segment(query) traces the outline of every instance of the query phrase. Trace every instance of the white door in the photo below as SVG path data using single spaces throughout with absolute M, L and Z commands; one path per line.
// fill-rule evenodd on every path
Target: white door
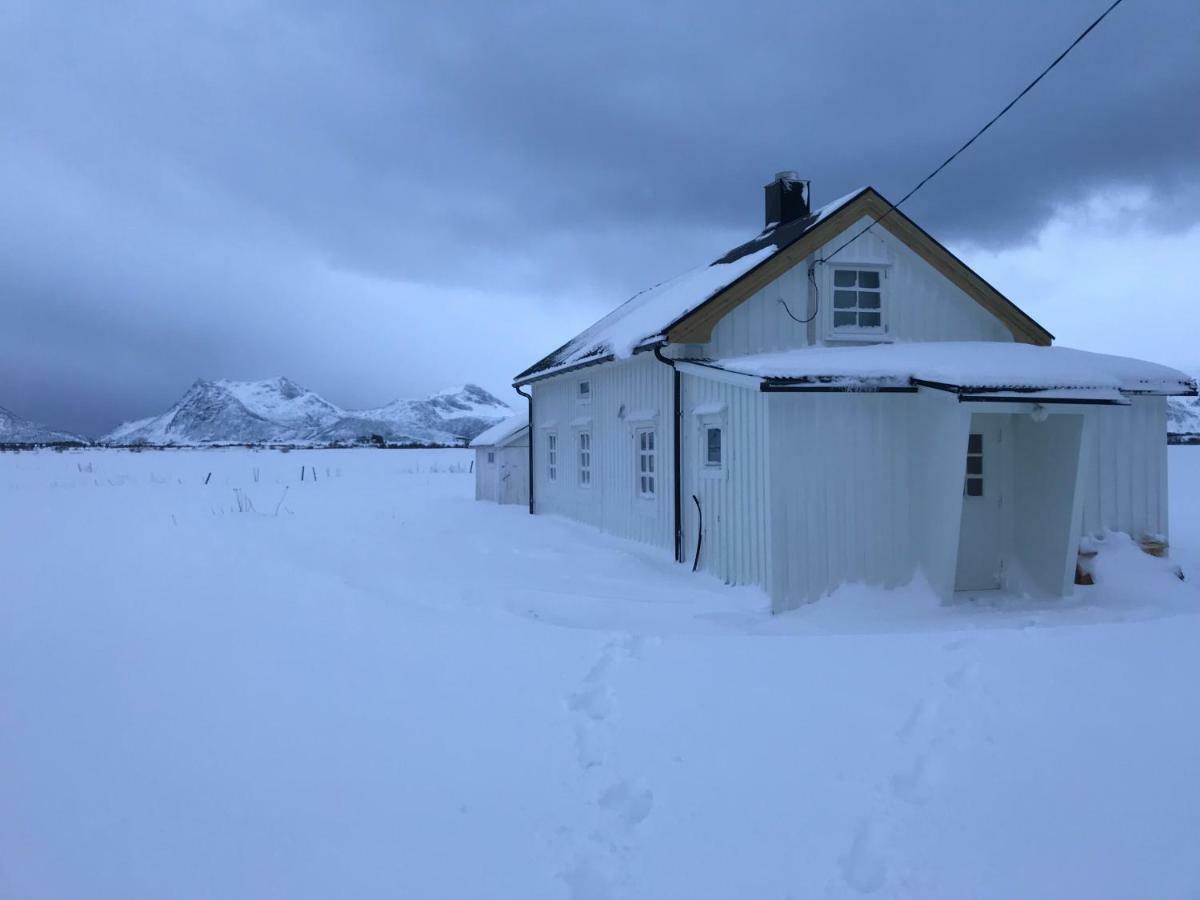
M 956 577 L 956 591 L 992 590 L 1000 587 L 1005 547 L 1003 520 L 1003 500 L 1007 471 L 1003 449 L 1004 425 L 1008 416 L 983 414 L 972 417 L 965 467 L 961 521 Z

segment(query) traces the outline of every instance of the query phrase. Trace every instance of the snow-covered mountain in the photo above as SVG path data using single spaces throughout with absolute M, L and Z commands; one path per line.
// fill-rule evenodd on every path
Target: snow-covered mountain
M 0 406 L 0 444 L 37 444 L 60 443 L 88 443 L 85 438 L 71 433 L 58 431 L 20 417 Z
M 293 443 L 322 445 L 340 442 L 351 443 L 379 436 L 391 443 L 459 444 L 511 414 L 511 408 L 485 390 L 472 384 L 444 391 L 424 400 L 398 400 L 382 408 L 358 411 L 344 410 L 283 377 L 264 381 L 249 382 L 197 380 L 173 407 L 159 416 L 127 423 L 100 439 L 101 443 L 121 445 L 140 444 L 185 446 L 219 444 Z
M 1200 435 L 1200 397 L 1172 397 L 1168 399 L 1167 415 L 1168 433 L 1172 435 Z

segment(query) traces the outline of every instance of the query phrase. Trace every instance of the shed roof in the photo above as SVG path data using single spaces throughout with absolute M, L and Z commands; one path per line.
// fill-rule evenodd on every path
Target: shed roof
M 780 384 L 820 384 L 865 390 L 925 383 L 969 392 L 1094 391 L 1167 395 L 1196 394 L 1197 383 L 1183 372 L 1151 362 L 1057 346 L 1048 347 L 1006 342 L 922 342 L 882 344 L 859 347 L 816 347 L 706 361 L 713 368 Z
M 523 411 L 497 423 L 480 434 L 470 442 L 469 447 L 498 446 L 519 435 L 520 432 L 528 427 L 528 411 Z

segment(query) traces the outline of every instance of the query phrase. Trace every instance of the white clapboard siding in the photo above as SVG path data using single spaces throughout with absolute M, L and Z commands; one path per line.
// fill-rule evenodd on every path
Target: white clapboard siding
M 561 515 L 597 526 L 605 531 L 674 551 L 673 485 L 672 369 L 649 353 L 639 353 L 629 359 L 580 369 L 533 384 L 534 498 L 535 512 Z M 652 500 L 638 497 L 635 440 L 637 428 L 651 426 L 656 432 L 656 494 Z M 592 485 L 580 485 L 577 458 L 579 433 L 589 428 L 592 436 Z M 547 435 L 552 432 L 558 436 L 558 479 L 549 482 L 547 466 Z M 577 386 L 582 379 L 590 382 L 590 402 L 580 403 Z
M 767 395 L 753 389 L 686 374 L 682 375 L 681 432 L 683 483 L 683 531 L 685 560 L 694 562 L 699 522 L 704 521 L 699 567 L 732 584 L 767 584 L 770 563 L 769 514 L 771 495 L 768 467 Z M 704 466 L 704 426 L 710 424 L 722 428 L 722 467 L 714 472 Z M 699 499 L 701 507 L 699 516 L 693 496 Z
M 1085 465 L 1082 534 L 1098 535 L 1108 530 L 1124 532 L 1135 538 L 1151 535 L 1168 536 L 1167 495 L 1166 398 L 1145 396 L 1132 398 L 1130 407 L 1099 407 L 1091 410 L 1085 437 Z
M 719 358 L 796 348 L 832 339 L 832 269 L 839 265 L 852 266 L 856 263 L 885 266 L 884 293 L 888 339 L 900 341 L 1012 341 L 1008 328 L 891 234 L 877 227 L 840 252 L 830 263 L 817 266 L 813 275 L 821 296 L 819 313 L 810 327 L 793 321 L 779 300 L 785 300 L 793 315 L 802 320 L 810 315 L 813 291 L 808 276 L 809 259 L 798 264 L 760 290 L 717 323 L 702 355 Z M 865 218 L 826 244 L 818 255 L 830 251 L 870 222 Z

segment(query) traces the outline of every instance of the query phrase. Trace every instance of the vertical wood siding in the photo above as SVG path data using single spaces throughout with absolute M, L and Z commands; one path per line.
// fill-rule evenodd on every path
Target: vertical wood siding
M 834 262 L 851 266 L 855 263 L 887 265 L 884 285 L 889 339 L 900 341 L 1012 341 L 1008 328 L 892 235 L 876 228 L 839 253 Z M 838 343 L 831 334 L 832 282 L 833 263 L 816 267 L 815 277 L 820 289 L 820 311 L 811 328 L 793 321 L 779 301 L 784 300 L 797 318 L 807 318 L 811 312 L 808 261 L 799 263 L 724 317 L 714 328 L 711 341 L 704 347 L 703 356 L 720 358 L 803 347 L 824 342 Z M 864 218 L 824 246 L 820 253 L 829 252 L 870 221 Z
M 1086 444 L 1082 534 L 1099 534 L 1107 530 L 1122 531 L 1136 538 L 1153 534 L 1168 536 L 1167 495 L 1166 399 L 1161 397 L 1134 397 L 1130 407 L 1098 407 L 1090 410 L 1084 439 Z
M 852 393 L 767 394 L 769 411 L 772 565 L 768 589 L 776 609 L 786 609 L 816 599 L 846 581 L 890 586 L 907 582 L 913 574 L 915 559 L 909 513 L 915 498 L 910 494 L 911 430 L 908 422 L 917 404 L 915 395 Z M 954 475 L 961 488 L 961 470 Z
M 561 515 L 596 526 L 605 531 L 674 551 L 673 480 L 672 370 L 647 352 L 629 359 L 588 367 L 533 384 L 535 512 Z M 638 497 L 635 440 L 637 427 L 653 425 L 656 432 L 656 496 L 651 500 Z M 581 486 L 578 475 L 578 434 L 583 428 L 580 419 L 590 419 L 592 466 L 591 487 Z M 558 435 L 558 474 L 555 482 L 548 481 L 546 434 L 552 430 Z M 591 402 L 579 403 L 577 387 L 581 380 L 590 381 Z M 652 421 L 632 421 L 632 417 L 652 413 Z
M 498 465 L 495 463 L 488 464 L 487 457 L 489 451 L 494 452 L 493 448 L 489 447 L 476 448 L 475 463 L 475 499 L 494 501 L 496 497 L 496 482 Z
M 684 507 L 683 530 L 685 560 L 693 561 L 701 517 L 704 531 L 699 567 L 731 584 L 757 584 L 765 587 L 769 578 L 770 556 L 769 511 L 772 498 L 767 455 L 768 439 L 767 396 L 756 390 L 684 374 L 682 378 L 683 415 L 681 433 Z M 709 471 L 703 463 L 705 422 L 722 428 L 722 465 L 719 471 Z M 721 406 L 720 412 L 699 416 L 696 411 Z M 700 500 L 702 515 L 698 516 L 693 495 Z

